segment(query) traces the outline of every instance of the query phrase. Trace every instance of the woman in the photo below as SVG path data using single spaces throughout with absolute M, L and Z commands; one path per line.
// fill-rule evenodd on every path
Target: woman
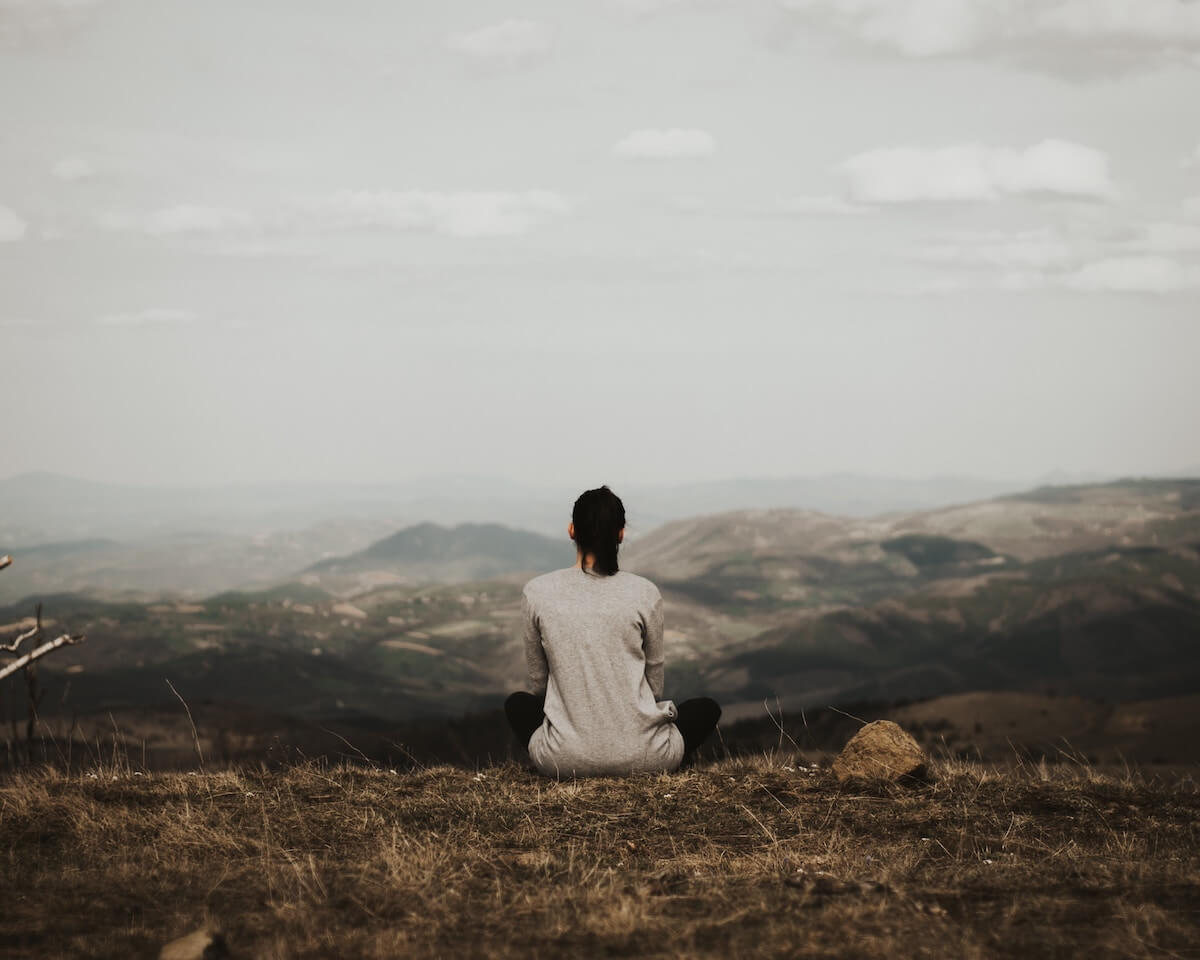
M 690 761 L 693 751 L 714 731 L 721 709 L 711 698 L 691 699 L 677 705 L 663 698 L 663 596 L 650 579 L 618 570 L 617 549 L 624 536 L 625 516 L 622 501 L 606 486 L 584 492 L 576 501 L 567 531 L 577 548 L 576 565 L 537 576 L 524 585 L 522 606 L 525 652 L 532 692 L 514 692 L 505 703 L 507 719 L 541 773 L 557 777 L 622 774 L 673 770 Z

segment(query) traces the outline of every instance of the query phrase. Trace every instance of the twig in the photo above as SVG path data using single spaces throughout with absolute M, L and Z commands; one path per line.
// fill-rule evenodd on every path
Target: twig
M 197 729 L 191 714 L 190 709 L 182 697 L 174 687 L 169 679 L 164 678 L 168 686 L 184 707 L 186 713 L 191 727 L 195 748 L 198 755 L 200 768 L 201 772 L 204 773 L 204 763 L 200 744 Z
M 12 555 L 5 555 L 0 557 L 0 570 L 1 570 L 11 565 L 13 561 Z
M 777 720 L 770 710 L 766 698 L 764 698 L 763 705 L 770 718 L 779 731 L 779 747 L 781 747 L 783 739 L 785 736 L 795 749 L 799 755 L 803 753 L 798 743 L 786 731 L 782 722 L 783 716 L 783 712 L 781 704 L 777 695 L 776 700 L 779 713 L 779 719 Z
M 42 627 L 41 618 L 42 604 L 39 602 L 36 606 L 35 626 L 29 630 L 17 636 L 15 640 L 8 644 L 0 644 L 0 650 L 15 652 L 22 643 L 26 640 L 40 638 Z
M 831 705 L 827 708 L 839 714 L 843 715 L 860 723 L 865 725 L 869 722 L 846 712 Z
M 371 766 L 379 766 L 376 762 L 372 760 L 343 736 L 335 731 L 330 730 L 322 726 L 318 726 L 321 730 L 336 737 L 349 747 Z
M 754 821 L 763 831 L 772 842 L 776 844 L 779 842 L 777 836 L 763 824 L 761 820 L 744 804 L 739 804 L 742 808 Z
M 81 642 L 85 639 L 85 635 L 72 635 L 64 634 L 48 642 L 11 662 L 0 669 L 0 680 L 4 678 L 54 650 L 66 645 L 72 645 Z
M 422 763 L 408 750 L 402 745 L 389 740 L 387 742 L 398 749 L 414 763 L 418 767 L 423 770 L 427 769 L 426 765 Z

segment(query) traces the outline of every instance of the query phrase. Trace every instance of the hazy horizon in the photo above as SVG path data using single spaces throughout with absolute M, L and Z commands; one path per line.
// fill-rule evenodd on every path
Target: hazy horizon
M 1200 127 L 1183 121 L 1200 101 L 1200 4 L 1186 1 L 965 0 L 951 11 L 939 0 L 644 0 L 364 3 L 352 12 L 328 0 L 192 5 L 133 0 L 20 0 L 0 5 L 0 287 L 0 352 L 7 360 L 0 476 L 46 471 L 123 484 L 387 484 L 475 474 L 551 489 L 842 474 L 1020 479 L 1050 475 L 1171 475 L 1200 462 Z

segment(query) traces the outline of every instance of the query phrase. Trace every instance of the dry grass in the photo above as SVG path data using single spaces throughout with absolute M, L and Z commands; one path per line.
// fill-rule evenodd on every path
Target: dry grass
M 280 771 L 244 770 L 187 774 L 142 773 L 123 763 L 82 773 L 26 772 L 0 783 L 0 904 L 0 955 L 7 957 L 152 957 L 164 942 L 212 918 L 222 925 L 237 956 L 263 958 L 612 956 L 1200 957 L 1200 796 L 1192 779 L 1154 780 L 1132 772 L 1111 778 L 1079 763 L 994 769 L 947 759 L 935 764 L 935 782 L 915 789 L 877 785 L 839 786 L 827 770 L 809 770 L 794 755 L 775 752 L 666 775 L 553 783 L 513 763 L 472 771 L 440 766 L 412 773 L 311 763 Z

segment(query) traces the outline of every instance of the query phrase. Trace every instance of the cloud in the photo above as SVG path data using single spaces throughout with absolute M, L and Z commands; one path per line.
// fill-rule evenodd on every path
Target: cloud
M 102 228 L 117 232 L 140 232 L 152 236 L 166 236 L 178 234 L 221 234 L 250 229 L 257 225 L 256 218 L 248 212 L 232 208 L 197 204 L 179 204 L 139 214 L 122 211 L 108 211 L 99 215 L 97 219 Z
M 827 196 L 801 196 L 785 197 L 778 201 L 777 209 L 782 213 L 803 216 L 858 216 L 877 212 L 879 208 L 851 203 L 840 197 Z
M 334 193 L 298 199 L 286 206 L 255 212 L 227 207 L 185 204 L 163 208 L 143 214 L 110 211 L 98 217 L 101 227 L 112 231 L 143 233 L 150 236 L 197 235 L 239 239 L 239 245 L 224 249 L 246 255 L 262 255 L 286 250 L 280 240 L 343 231 L 384 230 L 419 232 L 466 238 L 521 235 L 548 221 L 572 212 L 572 204 L 564 197 L 551 191 L 491 192 L 375 191 L 341 190 Z
M 27 223 L 17 215 L 15 211 L 0 204 L 0 243 L 17 241 L 22 239 L 26 233 Z
M 1183 209 L 1185 214 L 1191 217 L 1200 218 L 1200 196 L 1186 198 L 1183 202 Z
M 628 13 L 638 16 L 648 16 L 688 4 L 690 0 L 613 0 L 616 6 Z
M 1039 60 L 1052 69 L 1064 67 L 1063 54 L 1075 51 L 1095 61 L 1161 60 L 1166 53 L 1193 54 L 1200 49 L 1200 4 L 1190 0 L 781 0 L 780 6 L 802 18 L 808 24 L 845 36 L 870 47 L 913 59 L 986 54 Z
M 1008 270 L 1045 270 L 1069 266 L 1076 262 L 1079 256 L 1077 248 L 1055 228 L 1045 227 L 1016 233 L 991 232 L 949 234 L 935 243 L 919 248 L 916 254 L 917 258 L 925 261 L 967 267 L 1001 268 Z
M 1131 256 L 1107 258 L 1087 264 L 1062 278 L 1063 285 L 1071 289 L 1087 292 L 1152 293 L 1158 294 L 1175 292 L 1200 286 L 1200 268 L 1163 256 Z
M 952 272 L 934 278 L 932 282 L 944 284 L 946 288 L 1015 290 L 1062 289 L 1085 292 L 1168 293 L 1200 287 L 1200 225 L 1154 222 L 1136 226 L 1108 227 L 1078 224 L 1068 232 L 1058 225 L 1017 232 L 960 232 L 944 234 L 937 241 L 918 248 L 912 256 L 918 261 L 950 268 Z
M 502 22 L 464 33 L 453 34 L 446 39 L 446 45 L 450 50 L 477 61 L 514 65 L 542 57 L 550 52 L 554 43 L 554 29 L 547 24 L 538 21 L 519 19 L 510 19 Z
M 59 179 L 70 182 L 88 179 L 94 176 L 94 170 L 91 164 L 86 158 L 76 156 L 63 158 L 56 162 L 52 168 L 53 175 Z
M 324 230 L 386 229 L 435 233 L 466 238 L 519 235 L 549 220 L 568 214 L 573 207 L 565 197 L 549 191 L 440 193 L 417 191 L 343 191 L 305 201 L 297 206 L 306 223 Z
M 56 41 L 82 27 L 89 21 L 100 4 L 100 0 L 0 0 L 0 49 L 42 44 Z
M 181 325 L 191 323 L 195 318 L 195 314 L 190 311 L 172 308 L 149 308 L 138 311 L 102 315 L 92 321 L 98 325 L 123 327 L 161 325 Z
M 1200 226 L 1191 224 L 1180 224 L 1168 222 L 1156 222 L 1145 225 L 1127 245 L 1142 252 L 1170 255 L 1184 253 L 1200 253 Z
M 715 138 L 706 131 L 695 129 L 670 128 L 666 129 L 645 129 L 633 131 L 610 148 L 613 155 L 626 159 L 667 159 L 708 157 L 716 151 Z
M 154 211 L 142 219 L 141 229 L 148 234 L 156 236 L 183 233 L 217 233 L 246 228 L 253 225 L 253 218 L 243 211 L 235 209 L 191 204 L 182 204 Z
M 962 201 L 993 200 L 1004 196 L 1045 194 L 1088 199 L 1111 199 L 1116 193 L 1110 177 L 1107 156 L 1101 151 L 1066 141 L 1049 139 L 1023 150 L 992 147 L 975 143 L 934 148 L 900 147 L 871 150 L 849 158 L 839 165 L 850 198 L 855 202 L 889 204 L 926 201 Z

